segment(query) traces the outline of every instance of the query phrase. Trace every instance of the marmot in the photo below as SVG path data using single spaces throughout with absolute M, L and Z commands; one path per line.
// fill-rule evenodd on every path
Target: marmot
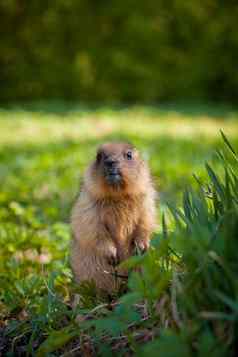
M 77 282 L 88 280 L 94 281 L 98 289 L 111 292 L 118 288 L 119 283 L 114 273 L 115 265 L 131 256 L 136 245 L 141 250 L 146 250 L 149 246 L 155 220 L 155 194 L 149 169 L 133 145 L 126 143 L 106 143 L 99 148 L 95 159 L 88 168 L 85 174 L 79 197 L 72 211 L 71 223 L 73 235 L 71 254 L 71 265 Z

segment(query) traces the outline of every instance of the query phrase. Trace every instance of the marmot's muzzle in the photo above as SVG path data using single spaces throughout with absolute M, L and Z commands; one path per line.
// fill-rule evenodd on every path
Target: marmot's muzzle
M 112 159 L 108 159 L 104 161 L 104 172 L 105 178 L 108 184 L 117 185 L 115 184 L 120 184 L 122 180 L 122 176 L 117 161 Z

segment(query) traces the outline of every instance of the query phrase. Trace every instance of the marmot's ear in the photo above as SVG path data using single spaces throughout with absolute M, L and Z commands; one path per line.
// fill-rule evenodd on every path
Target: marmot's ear
M 101 161 L 103 154 L 100 148 L 97 152 L 96 157 L 97 164 L 98 163 Z
M 135 151 L 136 149 L 135 145 L 131 142 L 127 141 L 129 142 L 126 143 L 128 147 L 128 149 L 133 150 Z

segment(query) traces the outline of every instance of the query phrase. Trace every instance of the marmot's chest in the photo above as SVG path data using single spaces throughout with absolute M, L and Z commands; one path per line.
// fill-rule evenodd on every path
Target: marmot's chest
M 133 233 L 138 222 L 140 217 L 140 206 L 134 202 L 120 201 L 118 202 L 110 202 L 104 203 L 102 208 L 100 211 L 100 219 L 103 224 L 117 237 L 122 240 L 128 240 Z

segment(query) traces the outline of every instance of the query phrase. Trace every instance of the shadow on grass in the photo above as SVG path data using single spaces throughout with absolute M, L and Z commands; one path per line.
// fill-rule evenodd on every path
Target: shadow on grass
M 155 116 L 162 115 L 162 116 L 167 115 L 171 112 L 196 118 L 202 116 L 214 117 L 222 119 L 226 119 L 232 116 L 238 116 L 238 108 L 231 104 L 209 103 L 185 101 L 172 103 L 173 102 L 165 103 L 160 103 L 142 104 L 138 103 L 132 104 L 121 104 L 83 103 L 71 101 L 53 100 L 49 101 L 39 101 L 35 102 L 0 104 L 0 110 L 6 110 L 12 112 L 20 111 L 47 114 L 56 114 L 59 116 L 66 116 L 70 114 L 84 115 L 87 114 L 97 114 L 107 112 L 112 112 L 116 115 L 121 113 L 133 111 L 138 112 L 144 112 L 145 115 Z

